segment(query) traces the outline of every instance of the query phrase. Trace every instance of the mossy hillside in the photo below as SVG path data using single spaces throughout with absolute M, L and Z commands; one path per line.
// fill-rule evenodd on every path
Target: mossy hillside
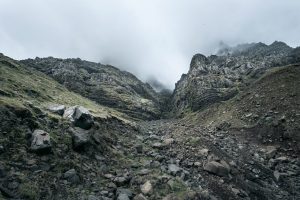
M 28 69 L 22 64 L 7 57 L 1 56 L 0 59 L 0 79 L 1 87 L 0 104 L 13 105 L 21 107 L 25 107 L 23 105 L 29 102 L 34 105 L 45 111 L 48 106 L 52 104 L 62 104 L 66 106 L 82 105 L 90 110 L 94 116 L 101 118 L 115 117 L 127 122 L 129 122 L 129 117 L 125 114 L 98 104 L 90 100 L 72 92 L 71 92 L 59 83 L 44 74 L 33 69 Z

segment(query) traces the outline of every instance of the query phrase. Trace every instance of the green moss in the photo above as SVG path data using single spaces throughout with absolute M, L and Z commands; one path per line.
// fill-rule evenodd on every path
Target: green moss
M 29 183 L 30 182 L 25 182 L 20 185 L 19 191 L 21 195 L 22 196 L 26 198 L 27 199 L 33 200 L 38 199 L 38 192 L 39 194 L 38 188 L 35 184 L 31 182 Z

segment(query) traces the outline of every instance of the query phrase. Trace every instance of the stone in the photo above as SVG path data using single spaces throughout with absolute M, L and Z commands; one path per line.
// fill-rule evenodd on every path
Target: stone
M 85 129 L 87 130 L 91 128 L 94 123 L 93 118 L 89 111 L 85 108 L 81 106 L 77 106 L 79 107 L 76 107 L 75 112 L 73 117 L 74 119 L 74 125 L 83 129 Z
M 71 169 L 67 171 L 63 174 L 64 179 L 65 179 L 69 182 L 73 184 L 76 184 L 80 182 L 80 179 L 78 175 L 77 174 L 76 170 L 75 169 Z
M 143 194 L 139 194 L 137 195 L 132 199 L 135 200 L 147 200 L 147 199 Z
M 93 117 L 88 110 L 82 106 L 73 106 L 66 109 L 63 115 L 63 117 L 68 119 L 75 124 L 73 125 L 76 126 L 86 130 L 90 129 L 93 126 L 94 122 Z
M 132 198 L 133 196 L 133 194 L 131 190 L 124 188 L 117 188 L 116 195 L 119 196 L 121 194 L 126 194 L 127 197 Z
M 153 144 L 152 145 L 153 148 L 162 149 L 164 145 L 162 143 L 158 142 L 157 142 Z
M 49 133 L 46 132 L 42 130 L 36 129 L 38 130 L 34 130 L 34 132 L 32 134 L 32 139 L 30 149 L 31 150 L 38 153 L 50 153 L 52 148 L 51 141 Z
M 73 117 L 77 106 L 73 106 L 68 108 L 64 111 L 63 118 L 66 118 L 70 120 L 70 121 L 74 121 Z
M 146 195 L 152 193 L 153 189 L 151 182 L 149 180 L 145 182 L 141 187 L 141 192 Z
M 119 194 L 117 198 L 117 200 L 130 200 L 130 199 L 127 195 L 122 193 L 123 194 Z
M 205 148 L 203 150 L 202 148 L 199 152 L 201 156 L 206 156 L 204 157 L 208 156 L 208 154 L 209 150 Z
M 137 145 L 136 147 L 135 145 L 136 152 L 139 153 L 143 153 L 143 145 Z
M 88 145 L 89 145 L 90 141 L 89 140 L 90 137 L 88 131 L 85 130 L 77 127 L 70 129 L 70 130 L 72 134 L 72 141 L 73 149 L 76 150 L 81 150 Z
M 172 138 L 167 138 L 163 140 L 163 141 L 165 145 L 169 145 L 173 143 L 174 143 L 174 139 Z
M 176 165 L 174 164 L 169 164 L 168 166 L 168 170 L 170 173 L 171 174 L 175 176 L 181 171 L 182 171 L 182 169 Z
M 88 198 L 88 200 L 101 200 L 101 198 L 99 198 L 94 195 L 89 195 Z
M 266 155 L 267 159 L 275 158 L 273 157 L 275 156 L 277 152 L 277 148 L 273 146 L 271 146 L 267 147 L 267 149 Z
M 208 162 L 204 167 L 204 170 L 219 176 L 228 176 L 230 171 L 230 167 L 229 166 L 225 161 L 222 163 L 221 163 L 214 161 L 210 161 L 212 162 Z
M 126 185 L 129 181 L 130 180 L 126 177 L 121 177 L 123 176 L 119 177 L 115 177 L 113 181 L 115 182 L 117 186 L 121 186 Z
M 48 108 L 49 111 L 51 112 L 62 116 L 63 115 L 66 108 L 64 105 L 63 105 L 53 104 L 55 105 L 50 105 Z

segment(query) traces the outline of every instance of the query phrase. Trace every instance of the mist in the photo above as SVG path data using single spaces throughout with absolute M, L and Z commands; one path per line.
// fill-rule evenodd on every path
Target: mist
M 15 59 L 20 59 L 50 56 L 64 58 L 73 57 L 112 65 L 135 74 L 139 78 L 145 81 L 154 80 L 171 90 L 182 74 L 188 71 L 190 61 L 193 55 L 197 53 L 208 55 L 215 53 L 221 41 L 232 46 L 240 43 L 257 42 L 263 42 L 269 44 L 276 40 L 283 41 L 293 47 L 300 46 L 300 1 L 292 0 L 279 1 L 273 0 L 255 0 L 249 1 L 233 0 L 211 1 L 197 0 L 111 0 L 107 1 L 101 0 L 67 0 L 63 1 L 55 0 L 0 0 L 0 52 Z

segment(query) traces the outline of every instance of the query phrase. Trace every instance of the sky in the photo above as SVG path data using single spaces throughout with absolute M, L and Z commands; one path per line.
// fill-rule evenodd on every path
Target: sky
M 283 41 L 293 47 L 300 46 L 300 0 L 294 0 L 153 0 L 41 0 L 0 0 L 0 52 L 15 59 L 20 59 L 51 56 L 62 58 L 78 58 L 113 65 L 123 70 L 129 71 L 144 81 L 151 80 L 156 80 L 168 88 L 172 89 L 183 73 L 187 73 L 192 56 L 198 52 L 206 55 L 215 54 L 221 41 L 229 45 L 253 42 L 262 42 L 269 44 L 276 40 Z

